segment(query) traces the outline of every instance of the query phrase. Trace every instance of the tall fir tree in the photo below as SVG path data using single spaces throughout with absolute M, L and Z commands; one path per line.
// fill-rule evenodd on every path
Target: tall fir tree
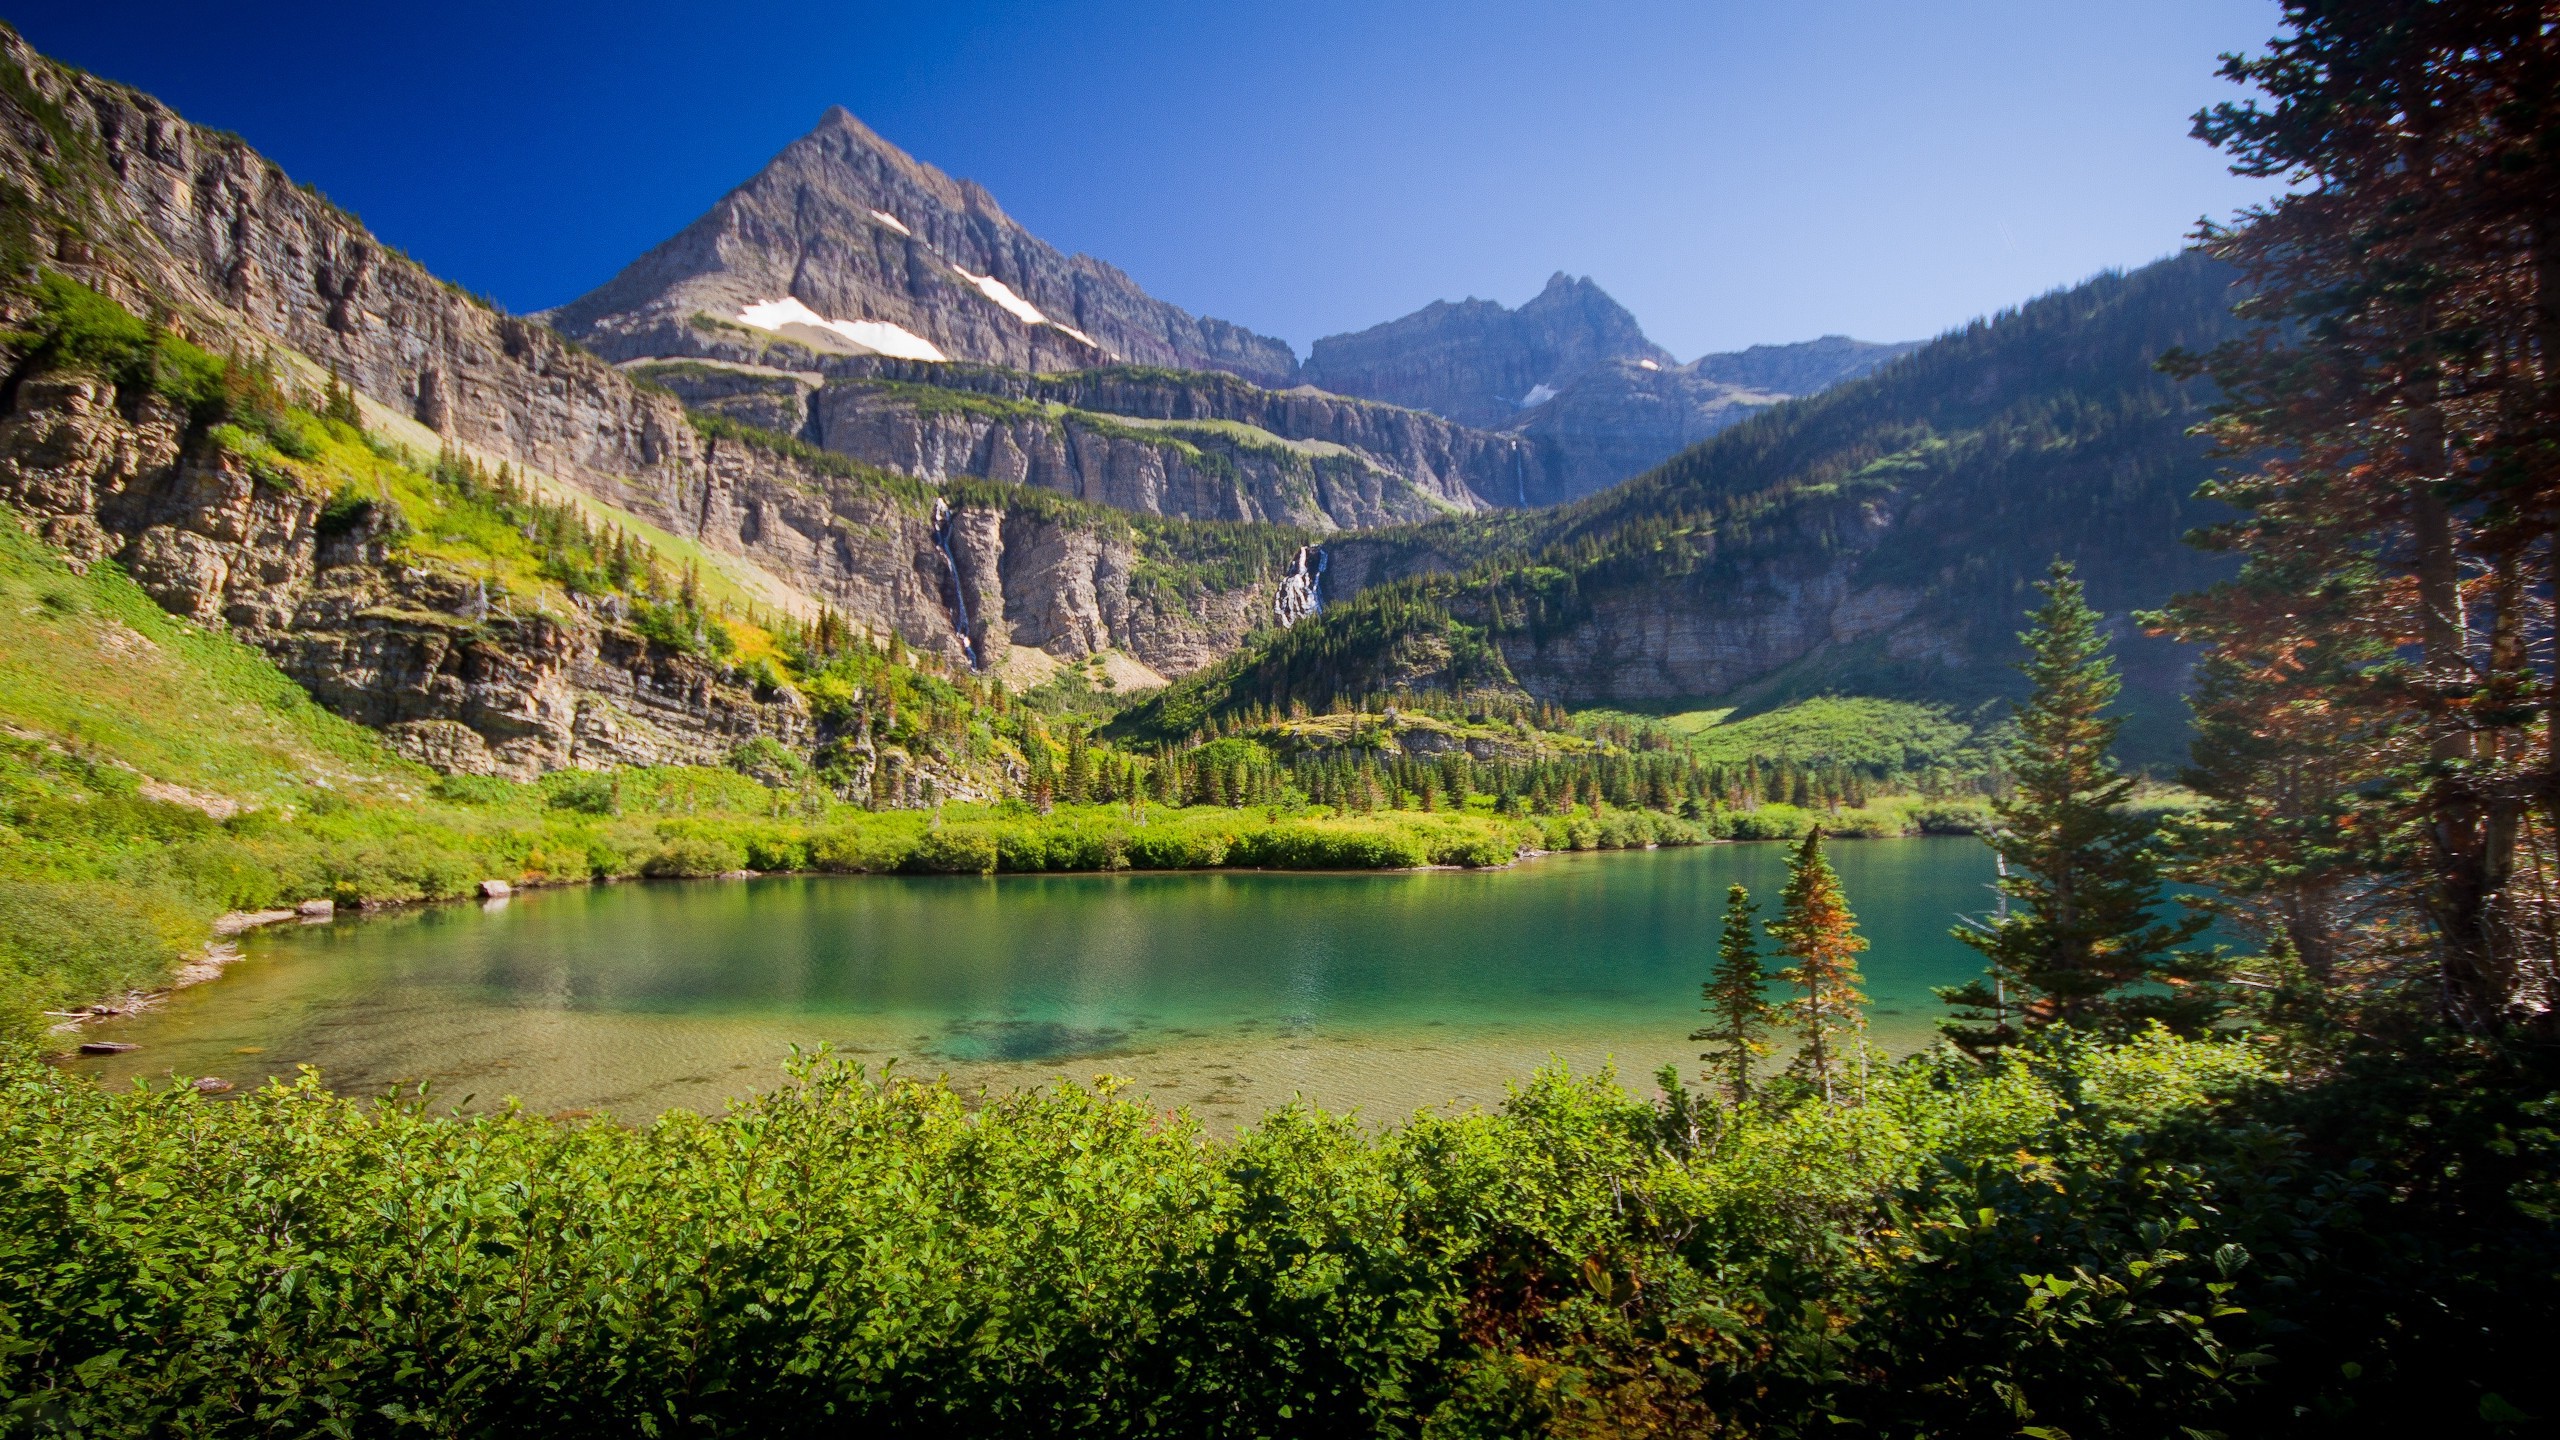
M 2560 540 L 2560 66 L 2560 28 L 2548 3 L 2287 0 L 2284 30 L 2261 55 L 2225 57 L 2224 74 L 2252 93 L 2199 114 L 2194 133 L 2227 152 L 2237 174 L 2282 179 L 2284 194 L 2200 235 L 2204 250 L 2237 268 L 2247 333 L 2202 356 L 2172 354 L 2173 373 L 2209 374 L 2221 398 L 2209 431 L 2236 466 L 2207 490 L 2233 512 L 2202 541 L 2245 562 L 2234 581 L 2172 602 L 2161 628 L 2238 665 L 2240 737 L 2275 763 L 2228 751 L 2196 777 L 2235 844 L 2196 857 L 2195 878 L 2281 902 L 2254 928 L 2294 945 L 2307 966 L 2370 976 L 2376 997 L 2431 990 L 2443 1020 L 2470 1031 L 2560 1033 L 2560 905 L 2553 904 L 2554 836 L 2560 827 L 2560 660 L 2550 643 L 2552 555 Z M 2330 900 L 2293 882 L 2334 868 L 2357 926 L 2331 935 L 2295 923 Z M 2336 838 L 2366 839 L 2378 853 L 2333 866 Z M 2304 802 L 2303 776 L 2327 792 Z
M 1767 1038 L 1779 1018 L 1777 1009 L 1766 1000 L 1764 992 L 1769 978 L 1758 949 L 1754 905 L 1748 888 L 1736 883 L 1729 890 L 1715 970 L 1702 987 L 1703 1008 L 1712 1021 L 1688 1037 L 1718 1047 L 1698 1057 L 1710 1064 L 1709 1077 L 1721 1080 L 1731 1102 L 1739 1106 L 1749 1100 L 1755 1061 L 1772 1050 Z
M 1836 1100 L 1840 1076 L 1865 1025 L 1862 979 L 1856 958 L 1869 944 L 1860 934 L 1837 877 L 1823 853 L 1817 825 L 1790 860 L 1788 881 L 1782 895 L 1781 916 L 1767 926 L 1782 955 L 1795 962 L 1778 973 L 1798 994 L 1782 1006 L 1780 1012 L 1801 1043 L 1792 1071 L 1815 1088 L 1827 1103 Z
M 2011 904 L 1990 923 L 1958 927 L 1955 937 L 1986 956 L 1986 977 L 1938 992 L 1958 1013 L 1940 1026 L 1959 1045 L 1979 1055 L 2014 1042 L 2023 1033 L 2059 1023 L 2121 1036 L 2154 1018 L 2190 1034 L 2210 1023 L 2218 1005 L 2210 953 L 2181 951 L 2210 921 L 2201 914 L 2163 922 L 2154 913 L 2163 902 L 2160 854 L 2152 822 L 2125 807 L 2137 783 L 2113 759 L 2112 746 L 2123 719 L 2108 713 L 2121 688 L 2100 624 L 2069 564 L 2057 559 L 2039 589 L 2045 598 L 2021 639 L 2031 652 L 2020 668 L 2033 688 L 2016 713 L 2018 733 L 2005 758 L 2014 788 L 1994 806 L 1995 824 L 1986 839 L 2005 864 L 1998 888 Z

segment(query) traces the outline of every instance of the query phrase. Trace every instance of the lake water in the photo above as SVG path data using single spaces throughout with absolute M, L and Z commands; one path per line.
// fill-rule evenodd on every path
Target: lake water
M 1773 909 L 1789 846 L 1753 844 L 1546 857 L 1501 871 L 1374 874 L 1201 873 L 994 877 L 799 877 L 598 886 L 254 933 L 227 975 L 93 1033 L 142 1048 L 76 1065 L 106 1078 L 218 1075 L 244 1086 L 309 1062 L 345 1094 L 428 1080 L 446 1100 L 516 1098 L 540 1112 L 597 1111 L 638 1119 L 677 1105 L 703 1109 L 774 1082 L 789 1047 L 828 1043 L 867 1062 L 996 1089 L 1115 1073 L 1161 1107 L 1187 1106 L 1215 1128 L 1241 1123 L 1294 1096 L 1388 1120 L 1426 1106 L 1499 1104 L 1505 1084 L 1554 1059 L 1640 1081 L 1667 1059 L 1695 1069 L 1698 987 L 1712 963 L 1726 887 L 1737 880 Z M 1977 974 L 1980 961 L 1946 934 L 1957 912 L 1983 910 L 1993 867 L 1977 840 L 1844 841 L 1830 851 L 1872 946 L 1865 959 L 1875 1039 L 1892 1051 L 1926 1044 L 1937 1006 L 1928 988 Z

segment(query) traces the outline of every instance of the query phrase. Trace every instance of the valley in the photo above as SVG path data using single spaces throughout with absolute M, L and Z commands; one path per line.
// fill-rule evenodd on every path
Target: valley
M 2265 49 L 2236 49 L 2224 13 L 1609 10 L 785 6 L 769 11 L 36 7 L 0 27 L 0 1437 L 1116 1435 L 1490 1440 L 2525 1435 L 2560 1409 L 2545 1353 L 2560 1324 L 2560 448 L 2560 36 L 2549 7 L 2454 0 L 2413 8 L 2282 3 Z

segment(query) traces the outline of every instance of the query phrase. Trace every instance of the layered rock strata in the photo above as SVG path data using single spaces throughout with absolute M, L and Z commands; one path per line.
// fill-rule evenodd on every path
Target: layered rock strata
M 829 605 L 866 627 L 962 662 L 926 499 L 746 440 L 704 435 L 673 394 L 639 385 L 539 322 L 507 316 L 437 280 L 236 139 L 194 127 L 152 98 L 46 60 L 0 31 L 0 162 L 10 240 L 28 264 L 72 275 L 140 314 L 160 315 L 211 349 L 299 358 L 352 384 L 378 422 L 528 473 L 538 483 L 695 543 L 782 611 Z M 450 593 L 369 562 L 329 563 L 314 500 L 276 490 L 197 442 L 157 400 L 75 376 L 28 373 L 18 357 L 0 354 L 10 373 L 0 437 L 0 495 L 69 552 L 122 559 L 164 604 L 253 638 L 337 708 L 408 735 L 450 765 L 520 771 L 644 758 L 701 758 L 750 733 L 805 741 L 807 718 L 694 674 L 591 614 L 453 619 Z M 981 506 L 1018 560 L 989 549 L 978 582 L 991 588 L 984 623 L 1071 657 L 1114 646 L 1162 673 L 1180 673 L 1225 652 L 1268 611 L 1275 574 L 1225 594 L 1193 584 L 1139 584 L 1141 537 L 1113 516 L 1049 505 L 1021 515 Z

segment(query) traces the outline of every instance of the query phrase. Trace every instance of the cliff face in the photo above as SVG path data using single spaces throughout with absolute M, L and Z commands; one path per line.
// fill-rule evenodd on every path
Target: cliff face
M 760 694 L 741 676 L 638 635 L 610 602 L 512 610 L 466 574 L 398 562 L 377 532 L 323 530 L 320 500 L 267 480 L 210 444 L 156 396 L 77 375 L 13 372 L 0 429 L 0 496 L 52 543 L 83 561 L 114 557 L 167 609 L 249 640 L 334 711 L 384 730 L 398 748 L 450 772 L 521 774 L 617 764 L 720 763 L 737 744 L 760 735 L 805 751 L 827 738 L 790 691 Z M 1273 585 L 1174 596 L 1133 582 L 1142 557 L 1128 530 L 985 506 L 964 506 L 949 528 L 970 618 L 965 648 L 930 513 L 905 498 L 850 484 L 821 485 L 761 446 L 715 440 L 705 451 L 700 533 L 731 536 L 763 566 L 866 626 L 899 630 L 919 648 L 957 658 L 1027 646 L 1070 659 L 1117 647 L 1159 670 L 1180 673 L 1221 656 L 1267 615 Z M 941 794 L 968 794 L 958 777 L 941 777 Z
M 323 534 L 318 500 L 272 483 L 187 431 L 185 420 L 150 392 L 124 393 L 98 379 L 38 373 L 15 377 L 10 410 L 0 421 L 0 496 L 77 560 L 116 559 L 163 607 L 201 623 L 226 627 L 260 648 L 332 710 L 384 730 L 396 748 L 449 771 L 527 776 L 551 769 L 624 763 L 720 763 L 738 742 L 764 734 L 804 748 L 815 740 L 809 713 L 789 694 L 761 698 L 707 666 L 575 610 L 517 613 L 492 608 L 471 578 L 387 563 L 379 537 L 362 530 Z
M 1523 491 L 1507 499 L 1524 506 L 1553 505 L 1590 495 L 1633 477 L 1760 409 L 1856 378 L 1916 348 L 1916 344 L 1875 344 L 1840 336 L 1706 356 L 1684 367 L 1646 339 L 1632 316 L 1590 281 L 1557 274 L 1542 293 L 1515 311 L 1487 301 L 1444 302 L 1360 333 L 1319 339 L 1302 372 L 1311 383 L 1341 393 L 1417 407 L 1527 441 Z
M 1156 300 L 1120 271 L 1088 256 L 1064 256 L 1008 217 L 984 188 L 917 162 L 836 107 L 817 126 L 683 231 L 636 261 L 606 285 L 554 312 L 555 324 L 615 359 L 692 352 L 678 347 L 694 313 L 753 324 L 824 350 L 999 364 L 1030 371 L 1069 368 L 1116 360 L 1232 373 L 1284 385 L 1297 368 L 1287 344 Z
M 705 438 L 673 395 L 643 388 L 541 324 L 498 314 L 437 280 L 233 138 L 197 129 L 151 98 L 48 61 L 0 31 L 0 63 L 19 72 L 0 94 L 0 179 L 16 261 L 73 275 L 139 314 L 158 314 L 213 349 L 265 353 L 345 377 L 374 406 L 367 419 L 411 445 L 454 445 L 697 544 L 779 611 L 830 605 L 860 624 L 957 660 L 962 654 L 927 498 L 740 441 Z M 459 766 L 523 771 L 624 759 L 705 757 L 750 733 L 802 739 L 807 722 L 643 647 L 595 616 L 455 616 L 444 584 L 331 557 L 309 499 L 270 492 L 185 434 L 182 419 L 96 381 L 33 373 L 5 354 L 8 369 L 0 493 L 66 550 L 120 558 L 170 608 L 239 629 L 345 714 L 421 735 L 417 748 Z M 1114 645 L 1160 671 L 1181 672 L 1229 648 L 1267 611 L 1276 573 L 1217 589 L 1151 586 L 1114 609 L 1111 576 L 1140 569 L 1141 538 L 1114 516 L 1052 505 L 1004 521 L 1023 533 L 1022 556 L 1089 555 L 1084 579 L 1066 562 L 997 564 L 985 577 L 1002 595 L 986 614 L 1044 617 L 1030 629 L 1059 655 Z
M 1491 301 L 1436 302 L 1411 315 L 1356 333 L 1318 339 L 1302 372 L 1308 382 L 1324 389 L 1434 412 L 1464 424 L 1490 428 L 1504 426 L 1593 366 L 1613 359 L 1672 366 L 1673 358 L 1646 339 L 1633 316 L 1587 278 L 1576 280 L 1558 271 L 1540 294 L 1513 311 Z
M 1775 345 L 1756 345 L 1741 351 L 1708 354 L 1684 367 L 1702 379 L 1785 396 L 1807 396 L 1860 377 L 1919 348 L 1923 342 L 1869 343 L 1838 334 L 1810 341 Z
M 629 368 L 694 406 L 792 436 L 855 460 L 931 481 L 969 475 L 1031 485 L 1122 509 L 1186 518 L 1268 521 L 1321 530 L 1407 523 L 1509 503 L 1551 491 L 1555 483 L 1540 456 L 1523 440 L 1468 429 L 1426 414 L 1304 390 L 1273 391 L 1224 376 L 1116 369 L 1051 375 L 876 360 L 825 362 L 828 372 L 692 360 L 642 363 Z
M 1549 488 L 1531 495 L 1532 504 L 1555 504 L 1595 493 L 1641 472 L 1736 422 L 1787 397 L 1705 379 L 1686 367 L 1651 366 L 1614 360 L 1594 367 L 1571 380 L 1552 398 L 1526 412 L 1515 421 L 1515 432 L 1538 449 Z
M 2206 349 L 2236 333 L 2231 272 L 2195 255 L 2053 293 L 1817 396 L 1787 401 L 1584 503 L 1551 513 L 1460 520 L 1332 541 L 1317 643 L 1293 635 L 1200 682 L 1292 687 L 1236 694 L 1236 702 L 1272 705 L 1416 685 L 1511 685 L 1561 703 L 1668 699 L 1740 707 L 1828 693 L 1898 696 L 1968 706 L 2016 694 L 2019 619 L 2052 558 L 2069 558 L 2113 628 L 2130 719 L 2123 747 L 2142 763 L 2172 764 L 2184 743 L 2187 651 L 2136 632 L 2126 616 L 2226 576 L 2228 561 L 2184 546 L 2180 537 L 2223 516 L 2195 493 L 2216 465 L 2192 430 L 2213 396 L 2160 374 L 2154 362 L 2170 348 Z M 1393 586 L 1391 603 L 1363 604 L 1363 592 Z

